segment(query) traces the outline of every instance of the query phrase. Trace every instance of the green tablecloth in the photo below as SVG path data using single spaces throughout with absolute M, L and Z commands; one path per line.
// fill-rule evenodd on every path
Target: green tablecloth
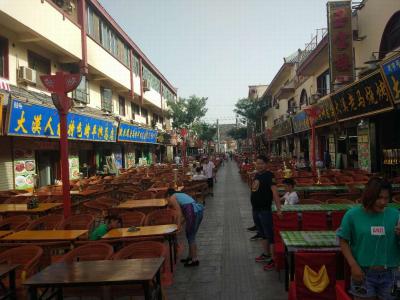
M 339 246 L 335 231 L 281 231 L 280 233 L 283 241 L 286 247 L 291 248 L 335 248 Z
M 285 212 L 295 212 L 316 211 L 340 211 L 347 210 L 355 206 L 361 205 L 359 204 L 306 204 L 302 205 L 296 204 L 298 205 L 283 205 L 282 207 L 282 211 Z M 400 204 L 394 203 L 389 203 L 388 206 L 400 209 Z M 272 207 L 272 211 L 276 211 L 276 207 L 273 205 Z
M 334 191 L 348 191 L 348 187 L 346 186 L 326 185 L 327 186 L 321 185 L 313 185 L 311 186 L 297 186 L 295 187 L 295 191 L 302 192 L 315 192 Z M 278 191 L 280 192 L 284 192 L 286 188 L 282 187 L 278 187 Z

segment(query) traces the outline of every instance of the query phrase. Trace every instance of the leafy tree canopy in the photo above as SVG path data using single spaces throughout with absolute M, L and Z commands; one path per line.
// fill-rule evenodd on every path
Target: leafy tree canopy
M 206 141 L 210 141 L 214 140 L 214 138 L 217 132 L 217 129 L 215 125 L 213 125 L 203 122 L 197 122 L 193 124 L 192 129 L 197 135 L 200 140 Z
M 247 121 L 248 125 L 256 125 L 256 128 L 257 127 L 262 124 L 259 124 L 260 120 L 267 108 L 267 102 L 261 99 L 254 100 L 247 98 L 243 98 L 238 100 L 235 106 L 234 112 L 240 116 L 246 121 Z
M 237 128 L 234 128 L 230 129 L 227 133 L 231 138 L 235 140 L 246 139 L 247 137 L 247 128 L 245 127 L 241 127 Z
M 172 127 L 176 129 L 186 128 L 190 128 L 194 122 L 199 122 L 200 118 L 204 117 L 207 111 L 206 105 L 208 97 L 198 97 L 193 95 L 188 98 L 180 98 L 176 101 L 167 101 L 169 108 L 169 116 L 173 119 Z

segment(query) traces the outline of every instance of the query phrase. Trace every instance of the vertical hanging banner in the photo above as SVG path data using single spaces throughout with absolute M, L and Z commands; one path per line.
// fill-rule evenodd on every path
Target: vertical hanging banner
M 327 3 L 328 30 L 329 38 L 329 50 L 330 72 L 331 88 L 333 88 L 333 84 L 345 84 L 353 81 L 353 62 L 352 29 L 352 20 L 351 1 L 346 0 L 342 1 L 331 1 Z

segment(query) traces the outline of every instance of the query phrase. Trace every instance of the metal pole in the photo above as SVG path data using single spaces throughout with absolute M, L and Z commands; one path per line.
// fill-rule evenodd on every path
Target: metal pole
M 316 157 L 315 140 L 315 123 L 313 120 L 312 127 L 312 157 L 312 161 L 313 165 L 312 170 L 314 177 L 316 174 Z
M 64 217 L 66 218 L 70 216 L 71 212 L 70 185 L 69 176 L 68 148 L 67 124 L 67 114 L 65 113 L 59 112 L 60 122 L 60 150 L 61 158 L 60 156 L 61 164 L 61 172 L 62 180 L 63 188 L 62 186 L 63 194 L 63 201 Z
M 219 123 L 219 119 L 216 120 L 217 126 L 217 153 L 220 153 L 220 136 Z

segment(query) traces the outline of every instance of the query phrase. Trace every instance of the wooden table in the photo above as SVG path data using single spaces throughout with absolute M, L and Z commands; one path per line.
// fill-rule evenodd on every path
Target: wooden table
M 143 199 L 141 200 L 128 200 L 118 205 L 116 208 L 121 209 L 129 209 L 148 208 L 152 207 L 157 208 L 161 208 L 167 206 L 168 202 L 166 199 Z
M 179 227 L 175 224 L 169 224 L 167 225 L 160 225 L 148 226 L 136 227 L 140 230 L 129 232 L 128 229 L 130 228 L 119 228 L 113 229 L 103 236 L 102 239 L 110 239 L 127 238 L 142 237 L 163 236 L 166 238 L 169 244 L 170 260 L 171 273 L 173 270 L 173 264 L 176 259 L 176 251 L 175 234 Z
M 38 214 L 47 212 L 52 209 L 57 208 L 63 205 L 62 203 L 39 203 L 38 207 L 36 208 L 28 209 L 28 208 L 27 204 L 0 204 L 0 213 L 19 213 L 34 214 Z
M 19 241 L 17 242 L 24 241 L 73 241 L 85 234 L 88 233 L 88 230 L 24 230 L 6 236 L 0 239 L 3 241 Z
M 7 288 L 2 284 L 4 290 L 4 294 L 3 294 L 1 299 L 17 299 L 16 294 L 16 269 L 20 266 L 17 264 L 0 264 L 0 279 L 2 279 L 6 277 L 8 277 L 9 286 Z
M 13 233 L 14 233 L 14 231 L 2 230 L 0 230 L 0 238 L 4 237 Z
M 298 251 L 329 251 L 336 252 L 340 251 L 339 243 L 335 231 L 281 231 L 280 234 L 283 242 L 285 246 L 285 288 L 288 292 L 289 285 L 289 281 L 294 279 L 294 274 L 295 270 L 294 265 L 294 253 Z
M 167 190 L 171 187 L 154 187 L 156 188 L 151 188 L 147 189 L 147 191 L 156 192 L 163 191 L 167 192 Z M 180 186 L 175 189 L 177 191 L 182 191 L 184 188 L 184 186 Z
M 323 211 L 327 212 L 334 211 L 345 211 L 357 206 L 359 206 L 362 204 L 353 204 L 339 203 L 337 204 L 304 204 L 286 205 L 282 205 L 281 208 L 282 212 L 306 212 L 319 211 L 323 212 Z M 396 203 L 389 203 L 388 206 L 389 207 L 400 209 L 400 204 Z M 272 211 L 274 212 L 276 211 L 276 207 L 274 204 L 272 207 Z
M 35 300 L 41 298 L 38 294 L 38 289 L 45 288 L 44 294 L 50 288 L 56 288 L 55 296 L 59 299 L 62 299 L 62 289 L 68 287 L 91 286 L 98 286 L 142 284 L 145 295 L 145 299 L 152 299 L 152 289 L 156 291 L 157 299 L 161 300 L 163 298 L 161 286 L 160 271 L 164 258 L 152 258 L 148 259 L 107 260 L 95 261 L 87 261 L 68 263 L 58 263 L 51 265 L 39 273 L 34 275 L 24 282 L 24 285 L 28 286 L 30 299 Z
M 90 190 L 85 190 L 81 191 L 77 190 L 71 190 L 70 193 L 71 196 L 80 196 L 84 197 L 93 195 L 99 193 L 103 192 L 104 191 L 92 190 L 88 189 Z M 37 194 L 39 196 L 49 196 L 47 197 L 55 196 L 59 196 L 63 195 L 62 191 L 58 190 L 54 190 L 56 191 L 38 191 Z M 34 194 L 30 192 L 28 193 L 24 193 L 13 196 L 14 197 L 32 197 L 33 195 Z M 107 192 L 109 191 L 108 189 Z

